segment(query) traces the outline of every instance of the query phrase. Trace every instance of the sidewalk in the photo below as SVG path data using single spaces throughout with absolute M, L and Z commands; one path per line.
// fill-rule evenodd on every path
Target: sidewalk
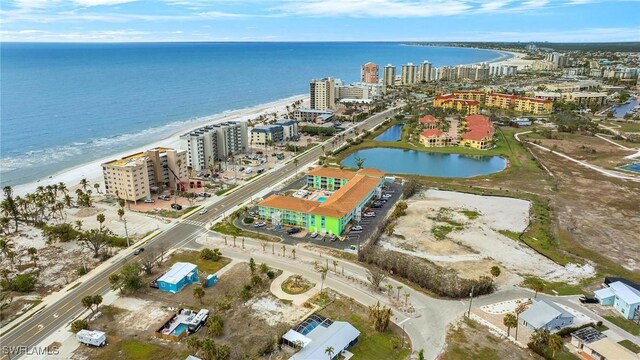
M 314 296 L 320 292 L 320 283 L 316 283 L 314 287 L 311 288 L 305 292 L 297 295 L 288 294 L 282 290 L 282 284 L 291 276 L 295 274 L 288 271 L 283 271 L 283 273 L 272 281 L 270 289 L 271 293 L 280 299 L 292 301 L 292 303 L 296 305 L 301 306 L 310 299 Z M 307 279 L 305 280 L 312 281 L 311 279 Z

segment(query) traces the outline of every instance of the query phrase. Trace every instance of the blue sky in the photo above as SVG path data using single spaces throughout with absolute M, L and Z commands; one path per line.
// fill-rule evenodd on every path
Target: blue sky
M 2 41 L 118 42 L 123 41 L 390 41 L 539 41 L 562 42 L 619 41 L 640 41 L 640 0 L 335 0 L 280 1 L 262 0 L 156 0 L 1 0 L 0 17 L 3 23 L 0 32 Z

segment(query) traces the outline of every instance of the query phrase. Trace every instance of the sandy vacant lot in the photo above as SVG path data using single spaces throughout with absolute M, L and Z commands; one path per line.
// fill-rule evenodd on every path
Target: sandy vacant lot
M 459 270 L 461 276 L 476 277 L 480 275 L 488 275 L 490 267 L 497 264 L 513 274 L 531 274 L 550 280 L 576 281 L 593 273 L 593 267 L 560 266 L 540 255 L 525 245 L 513 240 L 498 231 L 503 230 L 520 233 L 528 226 L 530 202 L 514 198 L 482 196 L 445 191 L 429 190 L 408 201 L 407 215 L 399 219 L 393 236 L 382 236 L 381 245 L 394 250 L 417 255 L 451 268 Z M 439 227 L 448 227 L 452 230 L 446 234 L 443 239 L 437 239 L 433 231 Z M 503 282 L 516 283 L 518 279 L 501 276 Z

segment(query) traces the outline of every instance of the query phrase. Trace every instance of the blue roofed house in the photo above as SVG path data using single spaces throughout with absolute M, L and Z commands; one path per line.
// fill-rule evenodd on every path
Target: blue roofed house
M 626 319 L 633 319 L 637 317 L 637 313 L 640 308 L 640 291 L 620 281 L 615 281 L 617 282 L 610 283 L 608 287 L 594 291 L 595 296 L 600 302 L 603 305 L 611 305 L 623 315 Z
M 198 281 L 198 272 L 197 265 L 184 262 L 178 262 L 173 264 L 171 268 L 157 280 L 157 283 L 159 290 L 166 291 L 174 294 L 180 291 L 185 286 L 188 284 L 194 283 Z
M 558 330 L 572 324 L 574 319 L 573 315 L 553 302 L 542 299 L 536 302 L 525 311 L 519 315 L 519 322 L 532 331 L 543 329 L 550 330 L 548 331 Z

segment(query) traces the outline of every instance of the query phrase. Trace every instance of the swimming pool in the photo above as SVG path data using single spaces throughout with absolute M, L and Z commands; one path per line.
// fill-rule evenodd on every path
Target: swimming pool
M 323 197 L 318 197 L 316 201 L 317 201 L 322 203 L 326 201 L 327 199 L 326 197 L 322 196 Z
M 180 323 L 171 333 L 171 335 L 175 336 L 179 336 L 185 331 L 188 329 L 188 325 L 183 323 Z
M 632 163 L 622 166 L 620 166 L 619 169 L 625 170 L 627 171 L 640 173 L 640 163 Z

